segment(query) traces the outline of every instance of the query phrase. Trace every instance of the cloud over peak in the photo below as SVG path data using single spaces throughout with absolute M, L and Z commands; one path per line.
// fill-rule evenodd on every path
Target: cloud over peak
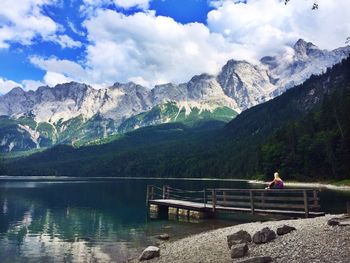
M 214 9 L 208 13 L 206 23 L 181 23 L 170 17 L 157 15 L 156 10 L 150 10 L 151 0 L 77 0 L 77 8 L 80 12 L 79 19 L 72 21 L 67 18 L 66 28 L 47 15 L 42 10 L 44 6 L 53 6 L 59 3 L 55 0 L 20 0 L 15 6 L 12 0 L 2 0 L 0 12 L 0 49 L 9 47 L 14 41 L 28 46 L 37 38 L 58 44 L 61 48 L 70 49 L 81 53 L 74 58 L 60 54 L 45 55 L 33 54 L 28 55 L 31 64 L 44 71 L 43 78 L 37 82 L 30 82 L 32 87 L 37 83 L 57 84 L 61 81 L 72 80 L 88 83 L 92 85 L 109 85 L 117 81 L 122 82 L 132 81 L 151 87 L 157 84 L 172 82 L 179 83 L 187 81 L 194 75 L 203 73 L 216 74 L 228 59 L 243 59 L 256 63 L 262 56 L 271 55 L 288 50 L 300 37 L 313 42 L 322 48 L 332 49 L 344 45 L 346 39 L 349 35 L 350 21 L 348 14 L 350 7 L 350 1 L 319 0 L 319 10 L 312 11 L 307 0 L 293 0 L 286 6 L 282 0 L 214 0 L 208 1 Z

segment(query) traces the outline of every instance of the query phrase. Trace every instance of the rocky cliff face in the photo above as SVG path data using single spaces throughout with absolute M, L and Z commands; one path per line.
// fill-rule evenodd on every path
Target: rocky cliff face
M 299 39 L 294 46 L 284 53 L 278 55 L 273 57 L 265 57 L 261 59 L 261 63 L 267 66 L 270 73 L 269 73 L 275 87 L 271 95 L 273 97 L 278 96 L 288 89 L 303 82 L 312 75 L 317 75 L 323 73 L 328 68 L 348 57 L 350 53 L 350 46 L 340 48 L 330 51 L 320 49 L 312 43 Z
M 156 86 L 151 90 L 131 82 L 125 84 L 117 83 L 110 87 L 98 90 L 87 85 L 74 82 L 58 85 L 53 88 L 47 86 L 41 87 L 34 91 L 25 92 L 20 88 L 15 88 L 7 94 L 0 97 L 0 130 L 1 150 L 6 151 L 37 148 L 58 143 L 71 143 L 77 145 L 118 132 L 122 132 L 144 126 L 166 122 L 191 120 L 207 118 L 217 118 L 223 120 L 253 106 L 266 101 L 282 93 L 289 88 L 304 81 L 313 74 L 318 74 L 350 55 L 350 46 L 339 48 L 333 51 L 321 50 L 311 43 L 300 39 L 295 45 L 285 52 L 275 56 L 263 57 L 258 65 L 254 65 L 246 61 L 229 60 L 216 77 L 206 74 L 195 76 L 187 83 L 177 85 L 170 83 Z

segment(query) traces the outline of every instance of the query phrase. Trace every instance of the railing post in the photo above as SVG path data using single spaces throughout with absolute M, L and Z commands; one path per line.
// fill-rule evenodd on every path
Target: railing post
M 262 208 L 265 209 L 265 193 L 263 192 L 261 192 L 261 198 Z
M 308 218 L 309 214 L 308 198 L 307 191 L 307 190 L 303 190 L 304 207 L 305 213 L 305 217 Z
M 150 190 L 149 192 L 150 187 L 151 186 L 147 185 L 146 194 L 146 205 L 147 207 L 149 202 L 149 198 Z
M 350 215 L 350 201 L 347 201 L 346 206 L 347 204 L 347 214 Z
M 223 191 L 223 205 L 226 206 L 227 197 L 226 196 L 226 191 Z
M 314 201 L 313 199 L 313 205 L 316 207 L 318 207 L 318 203 L 317 190 L 313 190 L 313 197 Z
M 212 209 L 213 213 L 215 213 L 216 207 L 216 190 L 214 189 L 212 189 Z
M 203 197 L 204 207 L 206 207 L 207 200 L 206 199 L 206 189 L 203 189 Z
M 251 213 L 254 214 L 254 201 L 253 190 L 251 190 L 249 191 L 250 195 L 250 199 L 251 209 Z
M 166 186 L 166 199 L 169 199 L 170 197 L 170 187 Z
M 152 186 L 154 185 L 150 186 L 151 193 L 150 196 L 150 200 L 153 200 L 154 198 L 154 186 Z
M 166 192 L 167 188 L 164 184 L 163 188 L 163 192 L 162 197 L 164 199 L 166 199 Z

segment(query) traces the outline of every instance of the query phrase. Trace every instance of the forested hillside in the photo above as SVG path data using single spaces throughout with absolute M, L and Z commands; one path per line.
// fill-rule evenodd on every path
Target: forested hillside
M 270 101 L 245 111 L 225 126 L 217 122 L 202 123 L 193 128 L 182 124 L 173 124 L 156 126 L 140 129 L 126 134 L 109 143 L 78 148 L 67 146 L 58 146 L 25 158 L 6 161 L 7 172 L 11 175 L 58 175 L 81 176 L 135 176 L 158 177 L 210 177 L 233 178 L 269 178 L 275 170 L 279 170 L 283 177 L 287 179 L 310 180 L 326 180 L 350 178 L 349 140 L 350 74 L 350 59 L 346 59 L 320 76 L 313 76 L 303 84 Z
M 322 180 L 333 178 L 338 180 L 350 178 L 350 171 L 349 167 L 350 157 L 350 89 L 339 89 L 333 94 L 326 96 L 321 108 L 312 112 L 299 121 L 290 122 L 279 129 L 259 148 L 259 171 L 265 174 L 271 174 L 276 167 L 280 168 L 281 173 L 286 175 L 290 178 L 298 180 L 307 180 L 315 178 Z

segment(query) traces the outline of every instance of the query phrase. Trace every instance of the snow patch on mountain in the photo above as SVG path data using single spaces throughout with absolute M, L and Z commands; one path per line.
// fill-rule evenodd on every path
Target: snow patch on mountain
M 18 127 L 29 134 L 31 139 L 36 146 L 37 150 L 38 149 L 40 148 L 40 144 L 38 140 L 39 140 L 40 136 L 40 133 L 36 131 L 31 129 L 29 126 L 25 125 L 18 124 Z

